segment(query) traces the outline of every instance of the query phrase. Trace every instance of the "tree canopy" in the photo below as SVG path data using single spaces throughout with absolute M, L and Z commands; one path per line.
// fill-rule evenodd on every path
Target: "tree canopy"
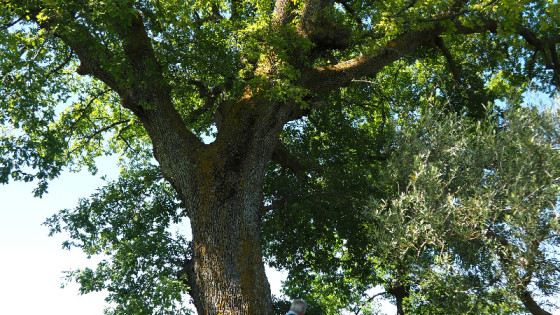
M 65 247 L 80 247 L 87 255 L 105 255 L 97 269 L 81 269 L 68 275 L 80 283 L 82 293 L 106 289 L 113 314 L 188 314 L 183 303 L 188 292 L 200 314 L 273 314 L 283 302 L 272 300 L 263 261 L 290 272 L 285 288 L 290 297 L 305 297 L 310 303 L 309 313 L 335 314 L 344 309 L 360 314 L 374 314 L 376 300 L 371 288 L 383 287 L 383 295 L 393 297 L 399 313 L 519 313 L 546 314 L 559 306 L 546 299 L 559 291 L 557 198 L 559 194 L 558 118 L 554 112 L 523 105 L 529 90 L 552 95 L 560 88 L 559 34 L 560 6 L 557 1 L 463 0 L 274 0 L 186 0 L 0 0 L 0 182 L 37 181 L 36 196 L 48 193 L 48 183 L 66 169 L 96 171 L 96 157 L 117 154 L 121 168 L 120 176 L 75 206 L 46 220 L 52 233 L 65 232 L 70 237 Z M 192 230 L 174 235 L 169 227 L 188 220 Z

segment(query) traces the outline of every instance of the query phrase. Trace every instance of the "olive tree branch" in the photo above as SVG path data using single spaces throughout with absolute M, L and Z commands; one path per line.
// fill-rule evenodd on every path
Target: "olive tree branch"
M 506 272 L 506 278 L 511 282 L 520 284 L 516 289 L 516 294 L 523 304 L 532 314 L 545 315 L 552 315 L 552 314 L 543 309 L 533 298 L 531 293 L 527 288 L 530 283 L 532 278 L 533 270 L 536 268 L 534 259 L 531 259 L 531 263 L 529 264 L 526 259 L 516 259 L 508 249 L 511 245 L 505 236 L 497 234 L 491 228 L 486 232 L 486 236 L 498 242 L 502 246 L 503 250 L 498 250 L 498 256 L 503 268 L 509 266 L 514 265 L 513 268 L 520 268 L 516 264 L 524 261 L 529 265 L 521 267 L 527 270 L 527 274 L 521 280 L 516 272 Z M 540 242 L 540 240 L 535 240 L 535 242 Z

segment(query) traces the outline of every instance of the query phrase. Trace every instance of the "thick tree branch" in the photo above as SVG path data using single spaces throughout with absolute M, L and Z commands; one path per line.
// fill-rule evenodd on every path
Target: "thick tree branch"
M 535 33 L 530 30 L 526 28 L 521 28 L 518 32 L 525 40 L 528 43 L 537 49 L 541 51 L 545 50 L 546 46 L 546 42 L 542 40 L 537 37 Z
M 327 13 L 329 7 L 333 7 L 334 1 L 330 0 L 306 0 L 297 29 L 297 33 L 302 36 L 309 39 L 315 46 L 314 50 L 311 54 L 311 62 L 322 52 L 333 49 L 342 50 L 349 46 L 349 39 L 351 35 L 351 29 L 342 23 L 337 22 L 334 18 Z
M 545 66 L 549 69 L 553 71 L 553 79 L 557 87 L 560 87 L 560 64 L 555 45 L 560 41 L 560 36 L 555 36 L 550 38 L 544 39 L 538 38 L 536 34 L 532 31 L 527 28 L 521 28 L 518 32 L 523 38 L 528 43 L 535 48 L 536 51 L 541 52 L 545 61 Z
M 272 161 L 273 161 L 279 164 L 283 167 L 288 169 L 292 171 L 298 178 L 303 179 L 305 178 L 305 170 L 308 170 L 308 167 L 304 166 L 299 159 L 289 152 L 289 151 L 282 143 L 278 143 L 273 153 L 272 157 Z
M 100 80 L 120 95 L 122 105 L 131 110 L 140 120 L 151 139 L 155 157 L 160 164 L 167 180 L 175 187 L 180 195 L 186 195 L 192 181 L 188 176 L 179 177 L 174 174 L 190 174 L 195 162 L 194 153 L 205 145 L 188 128 L 175 108 L 170 95 L 171 89 L 163 74 L 162 68 L 157 59 L 152 48 L 152 42 L 145 27 L 140 12 L 130 8 L 119 8 L 121 15 L 109 22 L 114 24 L 110 27 L 118 31 L 119 44 L 111 47 L 122 47 L 123 51 L 115 51 L 108 47 L 92 34 L 87 26 L 76 20 L 77 16 L 71 13 L 54 11 L 41 8 L 30 8 L 34 11 L 30 14 L 39 26 L 60 39 L 76 53 L 80 61 L 79 74 L 92 76 Z M 48 18 L 38 20 L 39 13 Z
M 51 13 L 46 20 L 36 20 L 37 14 L 29 14 L 40 27 L 52 33 L 68 45 L 77 55 L 80 61 L 80 65 L 77 70 L 78 74 L 85 75 L 91 75 L 97 78 L 106 84 L 114 90 L 118 92 L 121 90 L 118 83 L 118 79 L 102 65 L 103 61 L 107 61 L 112 59 L 111 55 L 103 45 L 99 44 L 98 40 L 94 38 L 86 27 L 72 20 L 67 16 L 63 17 L 56 13 Z M 35 9 L 36 13 L 41 12 L 41 9 Z
M 28 8 L 33 13 L 29 14 L 39 26 L 65 42 L 76 54 L 81 63 L 76 72 L 82 75 L 91 75 L 102 81 L 121 96 L 123 106 L 132 110 L 145 124 L 155 120 L 167 120 L 169 126 L 175 129 L 188 146 L 194 148 L 203 145 L 201 141 L 189 130 L 175 109 L 170 97 L 170 88 L 163 77 L 162 69 L 153 51 L 151 40 L 148 35 L 140 13 L 130 9 L 122 10 L 129 15 L 122 16 L 114 20 L 116 29 L 118 30 L 124 52 L 127 57 L 127 63 L 114 59 L 116 54 L 111 52 L 93 36 L 87 27 L 75 21 L 75 16 L 68 13 L 55 12 L 41 7 Z M 40 20 L 36 17 L 41 13 L 48 18 Z M 140 104 L 149 104 L 150 109 Z
M 560 87 L 560 62 L 556 48 L 555 44 L 551 45 L 549 45 L 549 50 L 550 52 L 553 69 L 555 75 L 556 85 L 558 87 Z
M 560 86 L 560 62 L 558 62 L 558 56 L 556 52 L 556 46 L 560 41 L 560 35 L 556 35 L 546 38 L 538 38 L 534 32 L 527 28 L 520 27 L 517 32 L 527 43 L 535 48 L 535 51 L 542 53 L 546 63 L 546 68 L 553 70 L 557 86 Z M 472 26 L 465 26 L 459 23 L 455 23 L 456 34 L 463 34 L 480 33 L 488 31 L 493 33 L 497 33 L 499 24 L 496 20 L 483 19 L 478 26 L 470 27 Z
M 235 21 L 239 20 L 240 16 L 240 11 L 242 8 L 242 2 L 239 0 L 231 0 L 231 15 L 230 19 L 231 21 Z
M 389 42 L 386 46 L 379 49 L 374 54 L 368 55 L 362 55 L 340 63 L 336 65 L 320 67 L 308 70 L 302 74 L 300 84 L 311 91 L 312 93 L 325 92 L 349 85 L 353 80 L 365 77 L 373 77 L 386 66 L 399 59 L 411 53 L 418 48 L 424 45 L 431 43 L 435 36 L 439 35 L 442 30 L 439 27 L 420 31 L 410 31 Z
M 273 15 L 273 19 L 272 21 L 274 26 L 279 27 L 286 25 L 292 21 L 295 16 L 292 12 L 295 7 L 294 2 L 290 0 L 275 0 L 275 7 Z
M 303 72 L 299 84 L 310 90 L 313 93 L 325 92 L 349 85 L 354 80 L 366 77 L 373 77 L 386 66 L 399 59 L 409 55 L 421 46 L 430 45 L 434 39 L 443 33 L 445 29 L 440 23 L 434 22 L 432 27 L 417 31 L 409 31 L 392 40 L 386 45 L 378 49 L 374 53 L 366 55 L 362 55 L 335 65 L 314 68 Z M 496 21 L 488 20 L 483 20 L 476 26 L 466 26 L 460 23 L 455 23 L 454 27 L 456 34 L 468 34 L 490 32 L 497 32 L 498 24 Z
M 546 38 L 538 38 L 536 34 L 528 28 L 520 27 L 517 32 L 528 44 L 534 47 L 536 52 L 540 52 L 542 54 L 545 61 L 545 65 L 548 69 L 553 70 L 553 78 L 557 87 L 560 86 L 560 63 L 556 50 L 556 46 L 560 41 L 560 35 L 556 35 Z M 494 20 L 484 19 L 476 26 L 465 26 L 460 23 L 455 23 L 456 34 L 463 34 L 480 33 L 488 31 L 494 33 L 498 32 L 499 23 Z
M 552 315 L 552 314 L 543 309 L 533 298 L 530 292 L 524 288 L 523 288 L 519 294 L 518 292 L 518 297 L 519 297 L 523 304 L 531 314 L 536 315 Z
M 397 310 L 397 315 L 404 315 L 405 313 L 404 305 L 403 304 L 404 300 L 410 296 L 410 285 L 398 285 L 393 287 L 392 287 L 387 290 L 387 293 L 391 294 L 396 298 Z
M 327 0 L 307 0 L 304 5 L 301 17 L 298 26 L 298 32 L 304 35 L 306 35 L 312 30 L 313 26 L 313 20 L 319 16 L 321 12 L 328 4 L 334 2 Z
M 436 46 L 440 49 L 443 55 L 447 61 L 447 63 L 455 81 L 456 81 L 456 85 L 461 83 L 461 72 L 459 68 L 449 50 L 445 44 L 442 38 L 438 36 L 438 37 L 435 38 L 435 42 Z
M 129 17 L 129 23 L 122 24 L 124 19 L 119 21 L 116 26 L 121 30 L 119 35 L 123 44 L 123 49 L 132 67 L 133 72 L 128 74 L 128 81 L 133 84 L 120 94 L 123 99 L 123 105 L 133 111 L 142 121 L 153 140 L 157 137 L 162 137 L 161 131 L 154 131 L 162 126 L 155 126 L 161 124 L 174 129 L 189 148 L 194 149 L 202 146 L 202 142 L 188 129 L 172 103 L 170 95 L 171 89 L 163 76 L 162 68 L 153 51 L 152 44 L 139 12 L 132 12 Z M 147 107 L 141 103 L 146 103 L 151 106 Z

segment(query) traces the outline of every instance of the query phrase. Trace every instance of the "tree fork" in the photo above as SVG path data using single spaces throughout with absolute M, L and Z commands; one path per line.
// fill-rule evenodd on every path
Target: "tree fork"
M 189 210 L 193 235 L 193 247 L 192 258 L 185 263 L 184 272 L 199 314 L 272 314 L 272 302 L 269 283 L 266 277 L 262 255 L 260 210 L 262 205 L 264 177 L 282 128 L 295 107 L 274 102 L 258 95 L 246 97 L 236 102 L 224 118 L 216 140 L 212 143 L 193 151 L 193 168 L 190 176 L 192 183 L 182 183 L 175 178 L 174 182 Z M 169 174 L 178 174 L 177 170 L 168 170 Z M 173 168 L 175 164 L 168 164 Z

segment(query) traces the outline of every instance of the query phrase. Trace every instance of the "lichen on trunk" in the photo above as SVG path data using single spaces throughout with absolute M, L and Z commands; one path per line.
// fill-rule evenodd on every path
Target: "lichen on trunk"
M 238 104 L 239 109 L 225 118 L 215 141 L 199 149 L 194 156 L 192 183 L 184 189 L 177 190 L 186 192 L 182 197 L 189 210 L 193 236 L 193 251 L 191 261 L 186 264 L 187 283 L 191 289 L 191 294 L 199 314 L 272 314 L 272 302 L 269 284 L 266 276 L 262 254 L 261 237 L 261 211 L 263 199 L 264 176 L 283 125 L 289 116 L 290 107 L 255 98 L 244 100 L 245 104 Z M 173 186 L 181 186 L 176 181 Z M 256 105 L 259 100 L 263 103 Z
M 270 287 L 265 274 L 261 249 L 259 227 L 258 208 L 260 191 L 252 191 L 241 186 L 225 201 L 219 192 L 206 197 L 198 198 L 200 209 L 192 219 L 193 237 L 193 268 L 188 283 L 192 290 L 194 300 L 199 314 L 269 314 L 271 309 Z M 214 191 L 220 191 L 219 183 Z

